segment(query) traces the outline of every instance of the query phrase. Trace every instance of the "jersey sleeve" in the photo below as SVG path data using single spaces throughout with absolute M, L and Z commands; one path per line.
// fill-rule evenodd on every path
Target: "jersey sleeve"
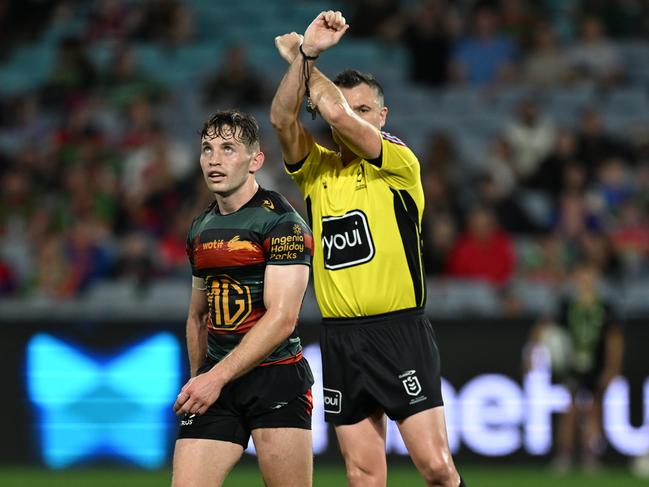
M 388 181 L 391 186 L 402 189 L 409 189 L 418 184 L 420 177 L 420 164 L 414 153 L 398 138 L 386 133 L 382 133 L 382 149 L 379 157 L 368 161 L 379 173 L 382 178 Z
M 301 217 L 296 213 L 292 212 L 288 212 L 280 216 L 274 226 L 266 233 L 263 246 L 267 265 L 281 265 L 298 264 L 311 265 L 313 253 L 313 239 L 311 230 Z
M 285 163 L 285 170 L 297 185 L 304 196 L 309 194 L 311 187 L 314 183 L 321 166 L 327 163 L 332 156 L 333 152 L 318 144 L 314 143 L 309 153 L 305 159 L 294 164 L 289 164 Z
M 195 267 L 194 250 L 194 231 L 193 233 L 194 225 L 193 221 L 187 236 L 186 245 L 186 252 L 191 268 L 193 276 L 199 276 Z

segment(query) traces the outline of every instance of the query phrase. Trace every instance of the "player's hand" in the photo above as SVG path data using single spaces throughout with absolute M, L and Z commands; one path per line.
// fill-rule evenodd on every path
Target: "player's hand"
M 299 54 L 299 47 L 303 41 L 303 36 L 294 32 L 275 37 L 275 44 L 282 58 L 290 64 L 291 64 Z
M 195 414 L 200 415 L 204 413 L 219 397 L 224 384 L 213 375 L 208 372 L 192 378 L 185 384 L 178 395 L 175 403 L 173 409 L 176 415 L 181 416 L 185 414 Z
M 341 38 L 349 27 L 340 11 L 335 12 L 330 10 L 319 14 L 308 27 L 304 35 L 303 49 L 306 55 L 311 56 L 316 56 L 338 43 Z

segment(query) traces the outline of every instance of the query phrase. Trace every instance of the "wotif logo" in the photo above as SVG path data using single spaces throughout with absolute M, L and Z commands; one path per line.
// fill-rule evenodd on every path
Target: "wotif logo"
M 342 216 L 322 217 L 322 244 L 324 256 L 324 264 L 326 269 L 335 270 L 358 265 L 369 261 L 373 258 L 375 251 L 366 215 L 361 210 L 354 210 Z

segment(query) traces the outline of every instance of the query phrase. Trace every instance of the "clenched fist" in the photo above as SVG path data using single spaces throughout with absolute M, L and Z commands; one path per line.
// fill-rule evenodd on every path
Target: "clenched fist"
M 309 56 L 316 56 L 338 43 L 341 38 L 349 27 L 345 19 L 339 11 L 326 11 L 319 14 L 308 27 L 305 33 L 302 47 L 305 54 Z
M 294 32 L 275 37 L 275 44 L 282 58 L 291 64 L 295 58 L 299 53 L 299 47 L 303 41 L 303 36 Z

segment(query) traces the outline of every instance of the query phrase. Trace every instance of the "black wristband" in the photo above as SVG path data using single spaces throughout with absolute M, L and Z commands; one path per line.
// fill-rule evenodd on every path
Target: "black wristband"
M 301 44 L 300 43 L 299 50 L 301 54 L 305 60 L 315 60 L 320 56 L 308 56 L 304 51 Z

